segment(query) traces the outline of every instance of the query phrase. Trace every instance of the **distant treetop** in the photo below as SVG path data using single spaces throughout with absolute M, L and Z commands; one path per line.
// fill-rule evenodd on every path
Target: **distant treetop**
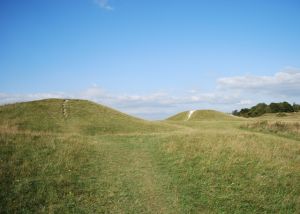
M 289 112 L 295 112 L 300 111 L 300 105 L 295 103 L 292 105 L 287 102 L 281 102 L 277 103 L 271 103 L 268 105 L 264 103 L 259 103 L 256 105 L 250 108 L 244 108 L 239 111 L 237 110 L 235 110 L 231 113 L 236 116 L 249 117 L 257 117 L 262 115 L 266 113 L 270 113 Z

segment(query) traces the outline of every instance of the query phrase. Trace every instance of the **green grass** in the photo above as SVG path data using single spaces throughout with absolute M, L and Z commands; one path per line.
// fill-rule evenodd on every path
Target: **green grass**
M 0 107 L 0 213 L 7 213 L 300 213 L 300 141 L 287 132 L 283 135 L 267 131 L 240 127 L 249 124 L 255 124 L 257 120 L 251 119 L 238 120 L 230 116 L 217 119 L 206 116 L 205 120 L 149 122 L 128 116 L 103 106 L 84 101 L 74 100 L 67 102 L 68 116 L 64 117 L 62 108 L 63 100 L 46 100 L 12 105 Z M 282 118 L 268 115 L 270 123 Z M 287 116 L 283 120 L 295 121 Z
M 265 120 L 261 120 L 255 122 L 244 124 L 240 127 L 242 128 L 260 132 L 271 133 L 275 134 L 279 136 L 291 138 L 295 139 L 300 140 L 300 123 L 298 122 L 290 121 L 286 121 L 270 120 L 272 121 Z
M 69 100 L 65 104 L 65 108 L 63 105 L 65 100 L 59 99 L 47 99 L 47 100 L 19 103 L 10 105 L 0 106 L 0 126 L 17 130 L 43 132 L 68 133 L 88 135 L 102 134 L 131 133 L 137 132 L 142 133 L 147 133 L 159 132 L 173 129 L 173 127 L 157 122 L 151 122 L 143 120 L 130 116 L 107 107 L 89 101 L 81 100 Z M 63 111 L 64 107 L 67 116 L 64 116 Z
M 277 113 L 268 113 L 261 116 L 256 119 L 256 120 L 260 120 L 277 121 L 285 121 L 290 122 L 294 121 L 295 122 L 299 122 L 300 120 L 300 112 L 293 112 L 291 113 L 281 113 L 285 115 L 283 116 L 278 116 L 281 114 Z

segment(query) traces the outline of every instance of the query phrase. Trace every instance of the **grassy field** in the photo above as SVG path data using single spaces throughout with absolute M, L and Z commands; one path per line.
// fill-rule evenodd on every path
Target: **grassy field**
M 300 114 L 295 112 L 293 116 L 280 117 L 269 115 L 255 119 L 242 119 L 211 111 L 196 111 L 187 122 L 187 111 L 172 119 L 159 122 L 150 122 L 131 117 L 103 106 L 86 101 L 74 100 L 65 102 L 65 100 L 48 100 L 0 106 L 0 213 L 300 213 L 300 142 L 297 122 Z

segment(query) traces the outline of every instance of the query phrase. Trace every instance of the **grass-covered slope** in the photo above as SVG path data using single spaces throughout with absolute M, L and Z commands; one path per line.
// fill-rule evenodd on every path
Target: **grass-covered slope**
M 65 100 L 53 99 L 49 99 L 47 100 L 35 101 L 4 105 L 5 106 L 0 106 L 0 124 L 2 127 L 6 127 L 10 129 L 26 130 L 35 131 L 47 131 L 64 132 L 64 121 L 62 109 L 62 105 Z
M 33 101 L 0 106 L 0 126 L 9 128 L 10 129 L 48 132 L 69 133 L 98 134 L 106 133 L 151 132 L 171 129 L 166 125 L 156 122 L 150 122 L 130 116 L 107 107 L 89 101 L 81 100 L 46 99 L 48 100 Z
M 220 112 L 213 110 L 197 110 L 193 112 L 189 118 L 189 111 L 182 112 L 168 118 L 167 119 L 167 120 L 172 121 L 200 121 L 215 120 L 213 121 L 220 120 L 239 120 L 239 118 L 233 116 Z
M 201 116 L 194 112 L 194 122 L 185 121 L 186 114 L 181 115 L 182 120 L 153 123 L 131 117 L 100 105 L 86 101 L 75 100 L 65 101 L 56 99 L 2 106 L 0 112 L 0 213 L 156 213 L 300 213 L 299 199 L 300 195 L 299 181 L 300 177 L 300 142 L 298 137 L 299 127 L 293 120 L 287 125 L 276 121 L 262 122 L 257 118 L 238 121 L 230 116 L 223 118 L 214 112 L 199 111 Z M 176 132 L 168 131 L 170 126 L 176 127 Z M 245 121 L 250 124 L 241 128 Z
M 67 109 L 68 115 L 66 120 L 68 125 L 69 129 L 77 130 L 86 134 L 93 134 L 91 135 L 102 133 L 132 133 L 153 132 L 169 130 L 171 128 L 164 124 L 157 122 L 153 122 L 147 121 L 133 117 L 110 108 L 97 104 L 87 101 L 70 100 L 67 104 Z

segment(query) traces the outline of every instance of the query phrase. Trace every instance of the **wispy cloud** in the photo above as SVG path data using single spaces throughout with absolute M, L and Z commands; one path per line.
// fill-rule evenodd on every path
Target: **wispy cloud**
M 218 86 L 223 89 L 228 89 L 245 91 L 256 91 L 262 93 L 276 94 L 287 95 L 292 95 L 296 93 L 299 94 L 300 90 L 300 70 L 296 69 L 288 69 L 281 71 L 272 76 L 254 76 L 252 75 L 231 77 L 221 78 L 218 81 Z
M 287 69 L 274 74 L 273 76 L 251 76 L 247 75 L 243 76 L 219 78 L 216 82 L 217 84 L 215 90 L 209 91 L 188 90 L 179 92 L 165 91 L 161 91 L 148 94 L 121 94 L 111 93 L 96 85 L 90 87 L 83 91 L 76 93 L 46 93 L 24 94 L 18 94 L 0 93 L 0 104 L 49 98 L 73 98 L 86 99 L 115 108 L 123 112 L 150 119 L 160 119 L 183 110 L 210 108 L 223 111 L 229 112 L 235 109 L 246 107 L 256 104 L 257 102 L 280 101 L 286 100 L 290 102 L 300 102 L 300 70 L 293 70 Z
M 94 0 L 95 3 L 100 6 L 100 8 L 110 11 L 114 10 L 114 8 L 110 5 L 109 0 Z
M 0 91 L 0 104 L 14 103 L 17 102 L 29 101 L 42 99 L 55 98 L 61 98 L 70 97 L 67 94 L 59 92 L 53 93 L 38 93 L 20 94 L 2 93 Z

